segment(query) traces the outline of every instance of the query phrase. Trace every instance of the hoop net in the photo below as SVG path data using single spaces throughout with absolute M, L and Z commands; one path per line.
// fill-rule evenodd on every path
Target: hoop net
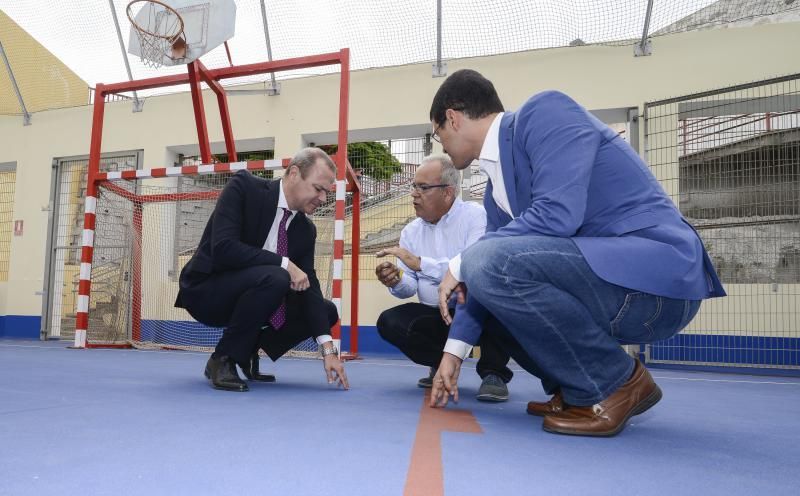
M 186 46 L 183 20 L 179 13 L 167 5 L 157 0 L 133 0 L 127 5 L 126 13 L 136 33 L 140 48 L 140 57 L 143 64 L 156 69 L 162 66 L 165 56 L 173 60 L 178 60 L 184 58 L 186 54 Z M 133 14 L 133 5 L 144 4 L 136 15 Z M 140 18 L 137 23 L 136 17 Z

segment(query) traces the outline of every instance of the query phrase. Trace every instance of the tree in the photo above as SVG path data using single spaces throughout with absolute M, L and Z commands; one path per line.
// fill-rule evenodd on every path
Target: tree
M 389 180 L 393 175 L 402 171 L 402 167 L 400 163 L 391 153 L 390 149 L 384 144 L 377 142 L 361 142 L 347 144 L 348 159 L 353 169 L 359 171 L 363 174 L 378 180 Z M 338 149 L 338 145 L 324 145 L 319 147 L 332 156 Z

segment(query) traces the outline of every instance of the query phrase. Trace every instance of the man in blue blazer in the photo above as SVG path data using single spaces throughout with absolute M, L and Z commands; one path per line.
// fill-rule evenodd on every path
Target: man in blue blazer
M 520 366 L 541 379 L 550 401 L 528 403 L 529 414 L 544 416 L 543 427 L 548 432 L 609 437 L 621 431 L 630 417 L 644 412 L 660 400 L 661 392 L 645 367 L 621 348 L 620 343 L 647 343 L 667 339 L 683 329 L 697 313 L 702 299 L 726 295 L 696 231 L 687 223 L 643 161 L 627 143 L 568 96 L 553 90 L 534 95 L 515 112 L 506 112 L 491 82 L 473 70 L 460 70 L 446 79 L 435 95 L 430 112 L 434 138 L 439 140 L 458 168 L 466 168 L 476 159 L 489 179 L 483 201 L 487 214 L 487 234 L 452 261 L 439 289 L 441 315 L 448 323 L 447 300 L 455 290 L 464 310 L 456 312 L 432 392 L 431 406 L 445 406 L 450 396 L 457 400 L 457 379 L 461 363 L 482 332 L 492 332 Z
M 268 181 L 240 170 L 228 180 L 209 219 L 196 251 L 182 270 L 175 306 L 185 308 L 196 320 L 209 326 L 226 328 L 207 364 L 205 374 L 214 388 L 233 391 L 248 391 L 248 386 L 238 375 L 236 365 L 240 366 L 248 379 L 273 382 L 274 376 L 259 373 L 259 349 L 263 349 L 273 361 L 304 340 L 314 336 L 319 345 L 328 382 L 336 381 L 345 388 L 349 387 L 343 365 L 333 344 L 329 330 L 339 317 L 334 303 L 323 298 L 314 267 L 316 228 L 307 217 L 326 200 L 327 193 L 334 188 L 336 167 L 328 155 L 319 148 L 305 148 L 294 156 L 280 180 Z

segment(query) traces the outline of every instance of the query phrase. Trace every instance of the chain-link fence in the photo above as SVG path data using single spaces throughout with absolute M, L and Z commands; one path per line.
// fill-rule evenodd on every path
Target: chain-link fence
M 697 317 L 684 332 L 665 342 L 648 347 L 648 360 L 670 363 L 791 368 L 800 367 L 797 332 L 800 327 L 800 75 L 785 77 L 646 104 L 645 113 L 647 160 L 656 176 L 703 239 L 728 294 L 726 298 L 705 301 Z
M 21 234 L 22 224 L 22 220 L 14 221 L 13 216 L 13 209 L 16 186 L 16 163 L 0 163 L 0 282 L 8 281 L 9 264 L 11 249 L 11 244 L 12 232 L 18 235 Z
M 384 167 L 391 168 L 391 174 L 382 174 L 381 179 L 377 179 L 359 166 L 362 158 L 357 150 L 355 155 L 348 152 L 349 158 L 356 171 L 360 173 L 360 182 L 362 186 L 361 217 L 360 222 L 361 232 L 359 270 L 359 280 L 373 280 L 375 276 L 374 272 L 377 262 L 374 254 L 382 248 L 398 245 L 401 229 L 416 217 L 410 194 L 410 186 L 417 168 L 424 157 L 430 153 L 431 146 L 429 137 L 386 140 L 376 143 L 392 153 L 383 156 Z M 347 254 L 351 245 L 351 239 L 345 239 Z M 348 222 L 350 218 L 351 207 L 347 206 Z M 349 279 L 351 272 L 346 270 L 345 277 Z M 346 232 L 350 232 L 349 223 Z
M 398 245 L 400 232 L 405 225 L 416 217 L 410 194 L 410 184 L 423 157 L 431 153 L 432 147 L 429 135 L 413 138 L 389 139 L 372 142 L 349 143 L 348 148 L 348 159 L 357 175 L 361 186 L 360 215 L 360 263 L 359 276 L 361 280 L 374 278 L 375 253 L 385 247 Z M 183 232 L 194 233 L 199 225 L 204 225 L 208 215 L 194 202 L 185 202 L 186 208 L 178 212 L 176 247 L 180 250 L 192 250 L 198 240 Z M 351 280 L 352 275 L 350 257 L 352 246 L 352 194 L 347 194 L 346 200 L 344 280 Z M 333 217 L 334 206 L 332 195 L 330 201 L 316 211 L 314 217 L 318 222 Z M 239 154 L 238 159 L 248 160 L 273 159 L 273 150 Z M 219 181 L 217 177 L 199 176 L 195 178 L 181 178 L 182 183 L 197 188 L 196 182 Z M 187 165 L 200 164 L 199 156 L 181 157 L 181 163 Z M 213 157 L 215 161 L 226 162 L 227 156 L 218 154 Z M 337 147 L 321 145 L 329 153 L 334 153 Z M 268 177 L 272 177 L 272 171 L 265 171 Z
M 75 313 L 81 264 L 81 250 L 83 238 L 83 214 L 88 162 L 86 158 L 56 160 L 56 178 L 53 207 L 53 223 L 51 227 L 46 280 L 48 300 L 44 326 L 48 331 L 48 338 L 73 339 L 75 331 Z M 121 280 L 129 277 L 130 271 L 122 266 L 120 254 L 131 250 L 129 240 L 118 240 L 114 243 L 98 244 L 94 258 L 93 302 L 95 310 L 90 317 L 90 341 L 107 341 L 120 332 L 125 332 L 129 309 L 129 297 L 118 293 L 117 288 Z M 136 152 L 111 155 L 101 158 L 99 169 L 104 172 L 112 172 L 136 169 L 141 159 Z M 119 214 L 101 210 L 99 216 L 111 217 L 109 225 L 112 230 L 121 227 Z M 121 187 L 132 189 L 132 183 L 121 183 Z

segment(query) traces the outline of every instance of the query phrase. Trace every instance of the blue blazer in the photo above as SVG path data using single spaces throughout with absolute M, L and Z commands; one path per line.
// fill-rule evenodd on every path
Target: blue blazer
M 483 202 L 487 213 L 487 232 L 482 239 L 526 235 L 565 237 L 572 238 L 594 272 L 605 281 L 634 290 L 677 299 L 702 299 L 726 295 L 702 242 L 691 225 L 687 223 L 647 166 L 632 148 L 611 129 L 566 95 L 554 90 L 533 95 L 518 111 L 505 113 L 501 119 L 499 141 L 501 168 L 513 218 L 498 207 L 492 196 L 492 184 L 488 183 Z M 457 312 L 449 336 L 475 345 L 486 310 L 469 297 L 466 306 Z

